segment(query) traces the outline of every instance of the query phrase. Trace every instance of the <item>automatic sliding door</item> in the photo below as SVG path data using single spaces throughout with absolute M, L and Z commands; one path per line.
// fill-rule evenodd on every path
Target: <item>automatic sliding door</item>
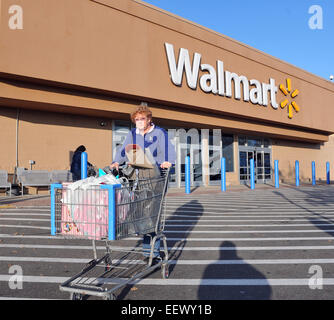
M 240 182 L 245 184 L 250 182 L 250 163 L 251 159 L 254 159 L 254 165 L 255 183 L 262 183 L 271 182 L 272 178 L 271 156 L 270 152 L 245 149 L 239 151 L 239 176 Z
M 256 153 L 252 151 L 249 151 L 247 152 L 248 156 L 248 174 L 249 172 L 248 177 L 248 181 L 251 181 L 251 170 L 250 172 L 251 163 L 250 165 L 251 159 L 254 159 L 254 167 L 255 179 L 255 183 L 257 182 L 256 175 Z
M 271 181 L 272 179 L 272 175 L 271 158 L 271 154 L 266 152 L 264 152 L 264 180 L 267 181 Z
M 256 152 L 257 167 L 256 174 L 258 182 L 263 182 L 264 180 L 264 165 L 263 156 L 263 152 Z

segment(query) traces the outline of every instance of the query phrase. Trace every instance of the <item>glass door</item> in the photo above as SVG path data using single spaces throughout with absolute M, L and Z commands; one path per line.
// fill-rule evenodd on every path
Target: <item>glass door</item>
M 257 151 L 256 153 L 257 163 L 257 169 L 256 174 L 257 172 L 257 178 L 258 182 L 265 183 L 270 182 L 272 179 L 271 157 L 271 156 L 270 152 L 261 151 Z
M 264 153 L 260 151 L 256 151 L 256 167 L 257 167 L 255 171 L 256 172 L 256 176 L 258 181 L 259 182 L 263 183 L 264 181 Z
M 246 183 L 249 179 L 248 177 L 249 173 L 248 169 L 247 152 L 245 151 L 240 151 L 239 154 L 239 163 L 240 173 L 239 171 L 240 181 L 242 183 Z
M 269 139 L 264 138 L 239 136 L 238 138 L 239 152 L 239 173 L 240 183 L 248 184 L 250 180 L 250 160 L 254 158 L 254 163 L 255 183 L 272 183 L 272 172 L 273 172 L 271 164 L 272 163 L 271 150 L 271 143 Z
M 257 154 L 255 151 L 251 150 L 246 150 L 248 151 L 240 151 L 239 153 L 239 157 L 240 177 L 240 182 L 243 183 L 247 184 L 246 183 L 250 182 L 250 165 L 251 159 L 254 159 L 254 169 L 255 183 L 257 183 L 257 169 L 258 165 L 257 160 Z
M 254 162 L 254 175 L 255 183 L 257 183 L 257 153 L 254 151 L 249 151 L 247 152 L 248 158 L 247 164 L 248 166 L 248 175 L 247 177 L 249 182 L 251 179 L 251 171 L 250 169 L 251 165 L 250 163 L 253 158 Z
M 265 152 L 263 153 L 264 161 L 264 183 L 272 181 L 272 174 L 271 157 L 271 153 L 269 152 Z
M 255 183 L 263 183 L 264 181 L 264 172 L 265 174 L 264 165 L 264 154 L 263 152 L 259 152 L 255 150 L 248 150 L 244 151 L 240 151 L 239 154 L 240 179 L 241 184 L 242 183 L 250 183 L 251 176 L 250 169 L 250 163 L 253 158 L 254 160 L 254 177 Z M 270 166 L 270 161 L 269 164 Z

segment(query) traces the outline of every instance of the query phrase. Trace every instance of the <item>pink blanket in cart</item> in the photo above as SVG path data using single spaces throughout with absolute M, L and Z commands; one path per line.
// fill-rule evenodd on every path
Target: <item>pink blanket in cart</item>
M 67 236 L 100 240 L 108 237 L 108 216 L 109 212 L 108 207 L 108 190 L 98 188 L 86 190 L 81 189 L 71 190 L 65 187 L 62 192 L 61 228 L 61 233 Z M 115 211 L 117 212 L 116 222 L 121 223 L 125 221 L 129 209 L 129 205 L 123 205 Z M 117 191 L 116 196 L 116 203 L 121 203 L 122 193 Z

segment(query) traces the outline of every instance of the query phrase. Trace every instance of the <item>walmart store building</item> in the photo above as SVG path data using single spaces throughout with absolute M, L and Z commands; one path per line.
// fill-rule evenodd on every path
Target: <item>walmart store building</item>
M 192 160 L 191 176 L 193 185 L 211 185 L 219 183 L 220 159 L 223 155 L 227 161 L 227 184 L 240 184 L 248 180 L 250 159 L 255 159 L 257 184 L 272 181 L 274 160 L 279 160 L 280 178 L 283 182 L 293 181 L 295 160 L 300 160 L 300 179 L 308 183 L 311 178 L 311 161 L 316 161 L 317 179 L 326 180 L 326 162 L 330 161 L 334 170 L 334 85 L 330 82 L 218 33 L 137 0 L 78 0 L 36 1 L 7 0 L 2 2 L 0 40 L 0 120 L 1 136 L 0 169 L 13 173 L 15 166 L 30 168 L 29 160 L 34 160 L 33 170 L 58 170 L 69 169 L 72 155 L 77 146 L 83 144 L 87 147 L 88 161 L 102 168 L 111 162 L 116 148 L 124 139 L 131 126 L 129 115 L 138 105 L 147 104 L 152 110 L 155 123 L 169 130 L 177 151 L 178 158 L 173 177 L 173 184 L 180 187 L 184 182 L 184 155 L 190 155 Z M 14 4 L 23 8 L 23 29 L 11 30 L 8 26 L 8 7 Z

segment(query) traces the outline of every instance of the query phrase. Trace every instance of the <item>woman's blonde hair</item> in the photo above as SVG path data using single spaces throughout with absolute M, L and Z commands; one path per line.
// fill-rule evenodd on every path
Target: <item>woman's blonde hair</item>
M 138 106 L 136 110 L 135 111 L 131 113 L 131 119 L 133 123 L 135 123 L 135 119 L 138 114 L 142 114 L 146 116 L 151 123 L 152 117 L 152 113 L 150 109 L 146 106 Z

